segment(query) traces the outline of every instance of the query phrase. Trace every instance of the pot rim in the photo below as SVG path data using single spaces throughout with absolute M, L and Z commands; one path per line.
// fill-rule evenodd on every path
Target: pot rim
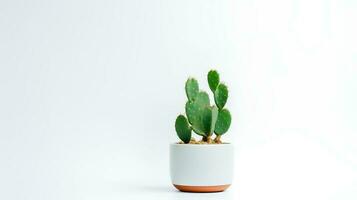
M 174 146 L 187 147 L 200 147 L 204 148 L 215 147 L 222 147 L 233 146 L 233 144 L 231 143 L 214 144 L 185 144 L 171 143 L 170 146 Z

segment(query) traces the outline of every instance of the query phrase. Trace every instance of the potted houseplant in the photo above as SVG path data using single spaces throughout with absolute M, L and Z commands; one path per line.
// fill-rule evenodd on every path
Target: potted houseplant
M 186 82 L 185 89 L 188 100 L 185 106 L 185 113 L 178 116 L 175 122 L 175 127 L 177 134 L 181 141 L 170 145 L 170 171 L 172 183 L 178 190 L 186 192 L 221 192 L 228 188 L 231 184 L 233 176 L 233 160 L 234 156 L 233 145 L 228 143 L 222 142 L 221 136 L 227 132 L 231 123 L 231 114 L 225 107 L 228 97 L 228 90 L 226 85 L 220 82 L 218 71 L 210 70 L 207 76 L 209 87 L 213 94 L 214 105 L 211 105 L 208 93 L 200 90 L 197 80 L 193 78 L 189 78 Z M 193 132 L 202 138 L 197 141 L 192 135 Z

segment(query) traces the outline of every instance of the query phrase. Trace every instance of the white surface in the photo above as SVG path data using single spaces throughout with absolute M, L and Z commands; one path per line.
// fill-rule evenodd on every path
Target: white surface
M 39 0 L 24 1 L 16 0 L 0 0 L 0 199 L 8 200 L 91 199 L 254 199 L 357 200 L 357 92 L 357 27 L 357 2 L 352 0 L 212 0 L 152 1 L 140 0 L 65 0 L 61 1 Z M 235 144 L 235 180 L 227 193 L 215 194 L 184 194 L 176 192 L 171 186 L 169 175 L 169 144 L 178 140 L 174 131 L 174 120 L 179 113 L 184 111 L 184 82 L 188 76 L 198 77 L 202 87 L 208 91 L 205 75 L 211 67 L 217 68 L 231 91 L 227 106 L 231 110 L 233 118 L 231 131 L 222 138 Z
M 227 185 L 232 184 L 234 167 L 234 146 L 231 144 L 209 145 L 176 144 L 170 144 L 170 172 L 171 182 L 176 185 L 193 186 L 208 186 Z

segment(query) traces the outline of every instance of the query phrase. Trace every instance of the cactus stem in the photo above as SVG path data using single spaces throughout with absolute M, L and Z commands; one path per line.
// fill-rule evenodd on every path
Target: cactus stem
M 222 143 L 220 139 L 221 137 L 221 135 L 217 135 L 215 139 L 214 138 L 215 143 L 220 144 Z
M 207 142 L 209 144 L 213 143 L 212 142 L 212 140 L 211 136 L 203 136 L 202 141 Z

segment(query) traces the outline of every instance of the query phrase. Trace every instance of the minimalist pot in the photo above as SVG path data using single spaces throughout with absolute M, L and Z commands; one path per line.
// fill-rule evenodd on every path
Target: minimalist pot
M 186 192 L 220 192 L 225 190 L 231 185 L 233 177 L 234 161 L 234 149 L 232 144 L 210 144 L 206 145 L 192 144 L 175 144 L 170 144 L 170 171 L 172 183 L 178 190 Z

